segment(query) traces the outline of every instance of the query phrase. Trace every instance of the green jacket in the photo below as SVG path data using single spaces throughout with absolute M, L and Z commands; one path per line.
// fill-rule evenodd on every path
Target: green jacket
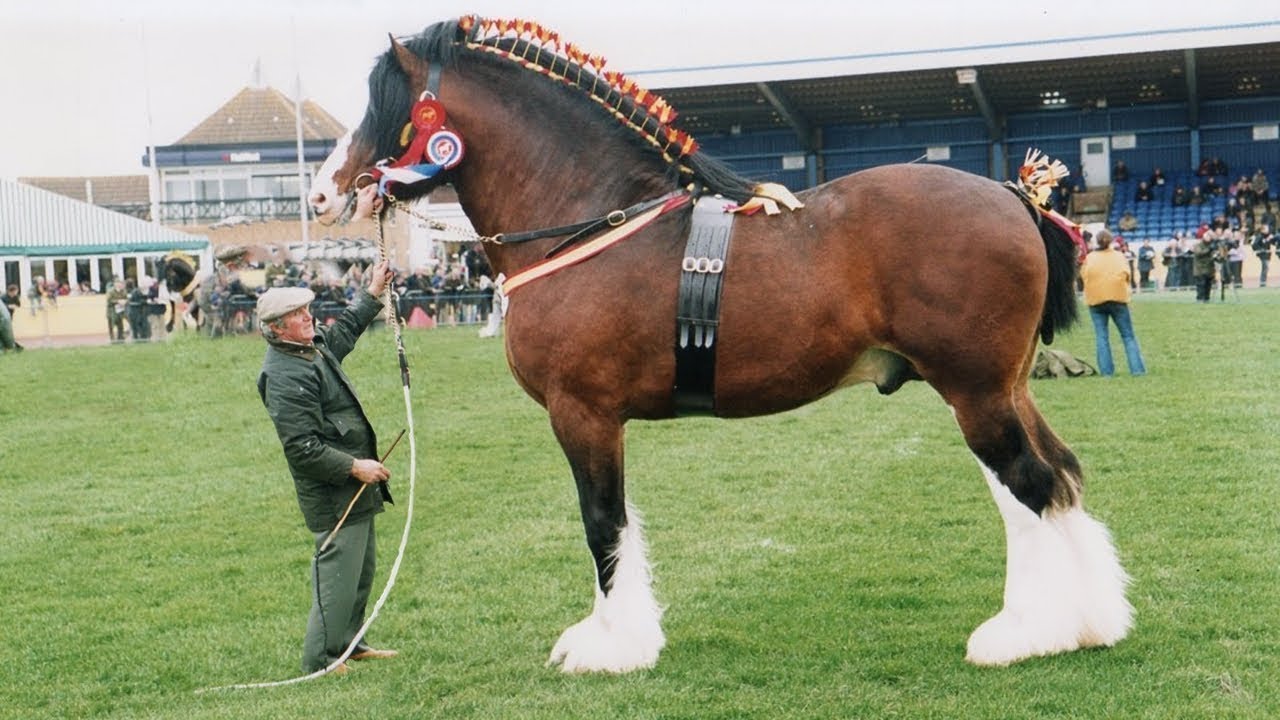
M 353 458 L 376 458 L 376 437 L 350 381 L 339 364 L 383 306 L 379 300 L 363 290 L 332 326 L 318 327 L 313 347 L 274 342 L 267 350 L 257 383 L 260 396 L 275 426 L 295 484 L 299 505 L 308 528 L 314 532 L 331 531 L 362 483 L 350 475 Z M 380 492 L 365 491 L 352 509 L 347 521 L 353 524 L 384 510 Z
M 1193 249 L 1193 276 L 1199 276 L 1212 275 L 1214 272 L 1214 251 L 1211 245 L 1205 242 L 1197 241 Z

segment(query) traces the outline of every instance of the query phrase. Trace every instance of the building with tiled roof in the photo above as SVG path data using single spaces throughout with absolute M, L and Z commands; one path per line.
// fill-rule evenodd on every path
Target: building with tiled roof
M 176 146 L 219 146 L 286 142 L 292 147 L 296 141 L 295 102 L 277 89 L 266 87 L 246 87 L 175 143 Z M 347 130 L 325 110 L 312 101 L 307 100 L 302 103 L 302 132 L 304 141 L 332 141 L 344 135 Z
M 150 188 L 148 175 L 129 175 L 125 176 L 60 177 L 20 177 L 17 182 L 46 190 L 73 199 L 143 219 L 149 219 Z
M 299 159 L 298 134 L 294 100 L 275 88 L 246 86 L 174 143 L 155 147 L 155 156 L 159 177 L 158 211 L 164 224 L 207 226 L 219 223 L 301 218 L 304 189 L 299 186 L 300 169 L 306 183 L 346 131 L 342 124 L 312 101 L 301 102 L 302 153 Z M 144 152 L 143 165 L 150 165 L 150 157 Z

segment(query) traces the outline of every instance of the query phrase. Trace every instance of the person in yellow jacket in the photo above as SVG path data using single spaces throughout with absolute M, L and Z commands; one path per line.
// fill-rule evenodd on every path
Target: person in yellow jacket
M 1131 273 L 1125 256 L 1112 247 L 1112 234 L 1103 228 L 1095 237 L 1097 249 L 1089 254 L 1079 272 L 1084 285 L 1084 294 L 1094 326 L 1098 369 L 1103 376 L 1114 376 L 1114 365 L 1111 352 L 1109 333 L 1109 321 L 1114 321 L 1123 342 L 1130 375 L 1138 376 L 1146 374 L 1146 369 L 1133 328 L 1129 307 Z

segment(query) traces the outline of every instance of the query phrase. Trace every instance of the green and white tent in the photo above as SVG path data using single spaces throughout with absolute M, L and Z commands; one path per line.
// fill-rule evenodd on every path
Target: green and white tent
M 25 293 L 36 277 L 65 282 L 73 288 L 85 280 L 98 292 L 113 278 L 139 278 L 144 275 L 154 277 L 158 261 L 168 252 L 179 250 L 201 257 L 203 264 L 211 261 L 210 242 L 206 236 L 187 233 L 73 199 L 29 185 L 0 179 L 0 262 L 3 266 L 5 285 L 18 284 Z

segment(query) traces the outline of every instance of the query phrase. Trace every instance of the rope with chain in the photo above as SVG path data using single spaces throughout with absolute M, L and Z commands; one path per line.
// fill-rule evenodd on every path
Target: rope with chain
M 429 229 L 453 233 L 462 238 L 469 241 L 476 241 L 488 244 L 504 244 L 500 236 L 486 236 L 478 234 L 471 227 L 448 223 L 444 222 L 415 210 L 412 205 L 399 199 L 395 195 L 388 193 L 385 198 L 393 208 L 423 222 Z
M 277 687 L 295 684 L 327 675 L 343 665 L 354 652 L 377 617 L 396 582 L 406 550 L 413 518 L 417 470 L 416 436 L 411 401 L 409 372 L 404 346 L 398 307 L 399 298 L 390 281 L 384 285 L 384 302 L 388 319 L 394 330 L 394 339 L 401 376 L 410 452 L 409 487 L 405 521 L 396 557 L 388 576 L 386 584 L 369 614 L 344 652 L 327 666 L 309 674 L 279 681 L 234 684 L 195 690 L 197 694 L 210 691 Z M 384 212 L 377 212 L 376 217 L 377 243 L 381 259 L 387 262 L 389 258 L 384 232 Z M 404 205 L 392 198 L 393 204 L 398 207 Z

